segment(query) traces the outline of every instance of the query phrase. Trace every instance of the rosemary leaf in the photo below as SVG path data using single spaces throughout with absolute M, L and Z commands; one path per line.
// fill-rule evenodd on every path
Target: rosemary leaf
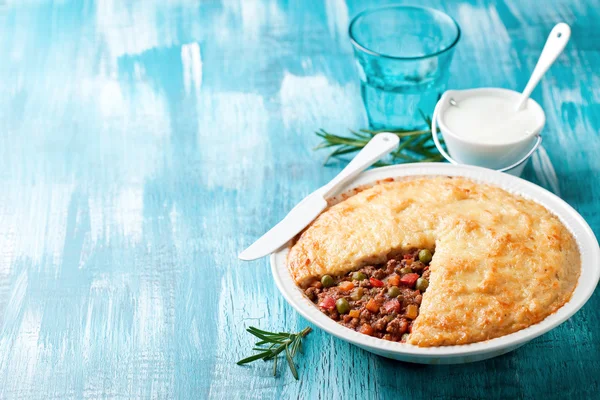
M 275 337 L 265 335 L 261 333 L 253 331 L 248 330 L 248 332 L 257 337 L 264 340 L 265 341 L 272 342 L 276 340 L 282 340 L 278 337 L 274 338 Z
M 321 143 L 313 148 L 313 150 L 319 150 L 319 149 L 331 147 L 336 145 L 337 144 L 333 143 L 330 142 L 325 141 Z
M 432 133 L 428 130 L 423 130 L 419 131 L 415 131 L 400 133 L 394 133 L 400 138 L 409 137 L 426 135 L 430 135 Z
M 300 337 L 296 337 L 296 338 L 292 344 L 291 347 L 291 351 L 290 351 L 292 358 L 294 357 L 300 345 L 301 341 L 302 340 L 298 340 L 299 338 Z
M 428 136 L 423 136 L 425 137 L 421 137 L 414 145 L 414 148 L 418 149 L 422 149 L 423 145 L 428 141 L 430 140 L 430 137 Z
M 394 159 L 401 159 L 408 162 L 415 162 L 420 161 L 415 158 L 407 155 L 398 153 L 394 153 L 393 156 Z
M 410 147 L 415 141 L 417 138 L 418 140 L 418 136 L 412 136 L 414 137 L 409 137 L 409 138 L 401 142 L 398 147 L 394 152 L 394 154 L 397 153 L 399 153 L 406 148 Z
M 368 129 L 361 129 L 360 131 L 367 133 L 369 133 L 373 135 L 384 132 L 399 133 L 409 133 L 416 132 L 416 130 L 412 129 L 394 128 L 391 128 L 387 129 L 380 129 L 376 130 Z
M 273 350 L 271 350 L 270 354 L 265 357 L 264 360 L 267 361 L 276 357 L 283 351 L 287 348 L 288 343 L 284 343 L 286 344 L 282 344 Z
M 329 154 L 325 157 L 324 164 L 326 164 L 333 158 L 347 163 L 349 160 L 342 156 L 356 152 L 362 149 L 374 135 L 383 132 L 388 132 L 393 133 L 400 138 L 400 144 L 396 150 L 392 153 L 388 161 L 380 161 L 373 166 L 384 166 L 407 162 L 423 162 L 442 161 L 443 157 L 439 153 L 435 145 L 431 140 L 431 131 L 428 129 L 411 129 L 396 128 L 392 129 L 363 129 L 355 130 L 349 129 L 349 136 L 336 135 L 321 129 L 315 133 L 323 140 L 313 150 L 329 149 Z M 431 126 L 431 119 L 425 115 L 420 111 L 422 118 L 428 126 Z M 444 140 L 439 140 L 442 145 Z
M 246 330 L 249 332 L 257 332 L 268 335 L 282 335 L 280 334 L 279 334 L 263 330 L 259 329 L 255 327 L 250 327 Z M 285 332 L 283 335 L 287 335 Z
M 243 359 L 237 362 L 238 365 L 241 365 L 252 362 L 257 360 L 262 359 L 271 353 L 268 351 L 264 351 L 266 352 L 259 353 L 249 357 Z
M 444 158 L 436 151 L 430 151 L 427 149 L 423 148 L 422 150 L 422 154 L 426 157 L 428 158 L 435 157 L 440 157 L 440 159 Z
M 393 165 L 393 164 L 381 161 L 379 161 L 372 165 L 375 167 L 383 167 Z
M 288 346 L 285 347 L 286 351 L 286 357 L 288 364 L 289 367 L 295 379 L 297 380 L 299 379 L 298 374 L 288 347 Z
M 278 357 L 284 350 L 288 366 L 295 379 L 299 379 L 298 372 L 293 359 L 299 349 L 301 349 L 303 339 L 312 329 L 308 327 L 297 333 L 277 332 L 270 332 L 253 327 L 248 327 L 246 331 L 260 339 L 251 350 L 259 352 L 236 363 L 241 365 L 262 359 L 264 361 L 273 360 L 273 374 L 275 377 L 277 373 Z M 268 347 L 260 347 L 268 345 Z
M 443 156 L 441 154 L 430 158 L 421 159 L 419 162 L 439 162 L 443 160 Z
M 340 147 L 330 154 L 331 157 L 333 157 L 349 153 L 358 151 L 359 149 L 355 147 L 349 146 L 344 146 Z
M 349 146 L 345 146 L 337 149 L 328 155 L 325 159 L 323 163 L 324 165 L 328 162 L 330 158 L 339 158 L 340 155 L 348 154 L 349 153 L 356 152 L 360 149 L 358 148 Z
M 362 133 L 361 134 L 362 130 L 358 132 L 353 130 L 350 130 L 351 133 L 356 136 L 367 141 L 371 139 L 373 135 L 372 134 Z

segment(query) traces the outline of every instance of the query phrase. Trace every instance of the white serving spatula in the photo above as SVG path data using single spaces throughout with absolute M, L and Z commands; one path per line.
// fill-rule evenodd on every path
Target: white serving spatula
M 238 256 L 242 260 L 251 261 L 266 256 L 278 249 L 295 236 L 313 221 L 327 206 L 326 198 L 332 195 L 345 184 L 393 150 L 398 146 L 399 138 L 394 134 L 385 132 L 375 135 L 345 168 L 331 181 L 311 194 L 294 207 L 286 217 Z

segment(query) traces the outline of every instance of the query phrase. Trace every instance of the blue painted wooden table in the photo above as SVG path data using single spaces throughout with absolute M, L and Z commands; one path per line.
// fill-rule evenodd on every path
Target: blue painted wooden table
M 310 150 L 318 142 L 313 132 L 320 127 L 337 132 L 366 125 L 346 29 L 350 18 L 374 1 L 347 0 L 98 1 L 4 1 L 0 1 L 0 378 L 0 399 L 183 398 L 329 399 L 348 398 L 593 398 L 600 389 L 600 297 L 596 294 L 574 318 L 511 354 L 477 364 L 427 367 L 394 362 L 360 350 L 317 329 L 307 339 L 306 351 L 300 360 L 300 382 L 281 367 L 279 377 L 272 378 L 270 365 L 235 366 L 235 361 L 248 354 L 253 340 L 243 329 L 248 325 L 296 331 L 307 325 L 283 300 L 273 283 L 266 258 L 246 265 L 236 259 L 236 254 L 276 222 L 302 197 L 334 176 L 342 166 L 322 167 L 323 155 Z M 546 152 L 527 167 L 526 178 L 557 191 L 586 218 L 596 234 L 600 234 L 600 103 L 600 17 L 598 0 L 534 0 L 460 1 L 425 0 L 419 2 L 444 10 L 457 19 L 464 32 L 452 66 L 450 87 L 497 86 L 522 89 L 551 27 L 560 20 L 573 25 L 571 43 L 533 95 L 547 111 Z M 549 173 L 548 159 L 554 164 L 556 179 Z

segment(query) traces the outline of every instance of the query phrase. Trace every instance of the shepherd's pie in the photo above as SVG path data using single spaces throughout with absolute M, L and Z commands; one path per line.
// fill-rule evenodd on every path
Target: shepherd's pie
M 578 247 L 572 235 L 556 216 L 539 204 L 499 188 L 461 178 L 439 177 L 424 177 L 381 183 L 357 193 L 325 210 L 298 238 L 288 253 L 288 267 L 295 281 L 322 310 L 345 326 L 370 335 L 426 347 L 473 343 L 509 334 L 539 322 L 557 310 L 569 300 L 579 277 L 581 265 Z

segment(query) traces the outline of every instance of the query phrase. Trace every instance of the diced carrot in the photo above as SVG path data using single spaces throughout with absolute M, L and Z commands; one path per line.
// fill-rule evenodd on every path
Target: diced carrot
M 349 315 L 350 317 L 355 318 L 359 318 L 360 314 L 360 311 L 356 309 L 352 309 L 354 310 L 350 310 Z
M 371 277 L 369 280 L 372 286 L 377 287 L 382 287 L 384 286 L 384 282 L 381 281 L 381 280 Z
M 410 319 L 415 319 L 418 315 L 418 308 L 416 305 L 412 304 L 410 306 L 409 304 L 406 308 L 405 316 Z
M 400 282 L 404 284 L 410 286 L 408 287 L 413 287 L 416 281 L 418 280 L 419 276 L 418 274 L 414 273 L 409 273 L 405 275 L 400 279 Z
M 371 335 L 374 333 L 374 329 L 368 324 L 363 324 L 361 327 L 359 332 L 367 335 Z
M 367 303 L 365 307 L 366 307 L 366 309 L 373 313 L 375 313 L 379 311 L 380 306 L 378 302 L 373 299 L 370 299 Z
M 338 284 L 338 286 L 339 288 L 344 291 L 348 291 L 352 290 L 355 286 L 354 283 L 353 283 L 349 281 L 343 281 Z
M 391 275 L 388 279 L 387 281 L 389 285 L 394 286 L 398 286 L 400 283 L 400 276 L 398 275 Z

